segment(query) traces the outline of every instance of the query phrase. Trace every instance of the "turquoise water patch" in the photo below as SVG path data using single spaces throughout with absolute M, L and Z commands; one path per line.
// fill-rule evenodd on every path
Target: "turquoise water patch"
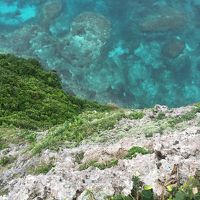
M 27 5 L 23 7 L 19 7 L 18 2 L 15 2 L 11 4 L 4 2 L 0 2 L 0 24 L 9 25 L 19 25 L 22 23 L 26 22 L 26 21 L 31 19 L 35 17 L 36 15 L 36 8 L 35 6 Z
M 84 98 L 106 103 L 114 103 L 126 107 L 151 107 L 157 104 L 163 104 L 173 107 L 181 106 L 200 101 L 200 25 L 199 21 L 200 15 L 200 2 L 196 0 L 181 1 L 177 0 L 133 0 L 63 0 L 32 0 L 28 1 L 20 0 L 8 0 L 0 3 L 0 52 L 13 53 L 22 56 L 30 56 L 39 60 L 47 70 L 56 70 L 61 79 L 63 87 L 66 91 Z

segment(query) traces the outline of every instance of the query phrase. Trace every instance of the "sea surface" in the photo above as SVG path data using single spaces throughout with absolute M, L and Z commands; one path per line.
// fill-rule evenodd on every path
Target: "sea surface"
M 0 53 L 13 53 L 20 56 L 33 57 L 39 60 L 47 70 L 54 70 L 59 74 L 63 87 L 67 92 L 84 98 L 106 103 L 111 103 L 126 107 L 139 108 L 150 107 L 156 104 L 164 104 L 170 107 L 176 107 L 200 101 L 200 0 L 28 0 L 0 0 Z

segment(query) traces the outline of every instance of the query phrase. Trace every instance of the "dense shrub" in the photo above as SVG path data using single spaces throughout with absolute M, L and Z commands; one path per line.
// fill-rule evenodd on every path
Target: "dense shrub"
M 43 70 L 40 64 L 37 60 L 19 58 L 12 55 L 0 55 L 0 124 L 11 124 L 21 128 L 36 129 L 42 129 L 50 127 L 54 125 L 62 123 L 67 120 L 73 120 L 74 117 L 86 110 L 104 110 L 109 108 L 96 103 L 83 100 L 67 94 L 63 91 L 58 77 L 55 71 L 47 71 Z

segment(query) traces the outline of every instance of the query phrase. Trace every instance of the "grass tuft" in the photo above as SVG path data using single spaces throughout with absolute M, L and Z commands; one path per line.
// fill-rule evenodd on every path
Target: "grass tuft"
M 54 167 L 56 166 L 51 162 L 49 163 L 42 163 L 38 166 L 31 168 L 28 170 L 30 174 L 34 175 L 45 174 L 46 174 Z
M 16 158 L 12 156 L 3 156 L 0 160 L 0 166 L 4 167 L 5 166 L 10 164 L 13 163 Z
M 103 162 L 101 163 L 95 160 L 92 160 L 83 164 L 82 163 L 79 167 L 79 170 L 84 170 L 92 166 L 93 167 L 100 168 L 98 169 L 103 170 L 107 168 L 110 168 L 117 165 L 118 164 L 118 160 L 114 159 L 109 161 Z
M 142 154 L 143 155 L 151 153 L 150 151 L 142 147 L 137 146 L 133 146 L 130 150 L 129 148 L 127 155 L 123 158 L 127 159 L 131 159 L 135 157 L 139 154 Z

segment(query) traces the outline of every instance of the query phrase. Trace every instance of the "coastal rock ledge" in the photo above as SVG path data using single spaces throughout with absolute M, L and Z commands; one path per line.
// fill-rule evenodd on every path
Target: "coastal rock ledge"
M 55 72 L 44 72 L 39 63 L 32 59 L 27 60 L 9 55 L 0 55 L 0 88 L 4 95 L 1 99 L 0 120 L 0 200 L 101 200 L 105 199 L 112 200 L 129 200 L 139 199 L 143 200 L 164 199 L 181 200 L 200 199 L 200 103 L 178 108 L 169 108 L 165 106 L 157 105 L 153 108 L 143 109 L 125 109 L 112 105 L 99 105 L 98 103 L 82 100 L 63 92 Z M 28 96 L 35 94 L 33 99 Z M 23 94 L 23 98 L 17 94 Z M 22 103 L 29 106 L 24 107 Z M 10 84 L 15 84 L 13 88 Z M 8 104 L 8 100 L 13 104 Z

